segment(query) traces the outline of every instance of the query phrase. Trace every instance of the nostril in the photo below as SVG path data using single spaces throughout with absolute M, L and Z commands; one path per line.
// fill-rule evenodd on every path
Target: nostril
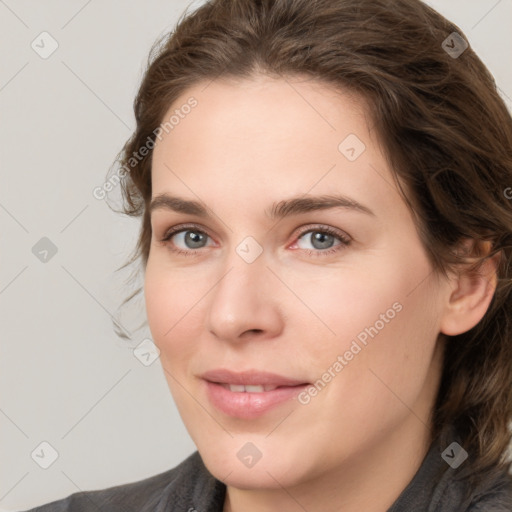
M 264 331 L 261 329 L 252 329 L 247 331 L 247 332 L 256 333 L 260 333 Z

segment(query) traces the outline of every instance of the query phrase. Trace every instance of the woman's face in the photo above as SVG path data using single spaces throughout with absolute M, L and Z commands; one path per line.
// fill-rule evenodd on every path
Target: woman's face
M 168 124 L 154 148 L 152 175 L 152 239 L 145 279 L 145 295 L 150 328 L 173 396 L 185 424 L 210 472 L 230 485 L 243 488 L 291 486 L 328 472 L 352 466 L 371 454 L 386 454 L 380 447 L 406 439 L 425 440 L 440 373 L 442 355 L 436 341 L 448 286 L 433 272 L 406 205 L 398 193 L 389 168 L 360 101 L 317 82 L 262 78 L 252 81 L 203 83 L 187 91 L 164 116 L 165 122 L 178 110 L 171 130 Z M 192 96 L 198 103 L 192 108 L 182 108 Z

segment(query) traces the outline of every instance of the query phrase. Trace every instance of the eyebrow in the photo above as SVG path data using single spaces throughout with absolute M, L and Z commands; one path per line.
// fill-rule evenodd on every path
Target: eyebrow
M 270 208 L 265 210 L 265 214 L 272 220 L 305 213 L 313 211 L 324 210 L 334 208 L 342 208 L 364 213 L 368 215 L 375 216 L 375 214 L 372 210 L 351 198 L 341 195 L 323 195 L 319 196 L 303 196 L 286 199 L 273 204 Z M 167 210 L 179 213 L 194 215 L 205 218 L 209 217 L 208 210 L 201 202 L 193 200 L 189 200 L 163 193 L 158 195 L 151 201 L 149 209 L 150 213 L 156 210 Z

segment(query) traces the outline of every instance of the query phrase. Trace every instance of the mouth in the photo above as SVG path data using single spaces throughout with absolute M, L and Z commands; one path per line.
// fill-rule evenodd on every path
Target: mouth
M 244 419 L 253 419 L 262 415 L 278 406 L 283 405 L 297 396 L 297 395 L 311 383 L 290 378 L 277 374 L 252 370 L 241 372 L 234 372 L 224 369 L 205 372 L 201 377 L 205 383 L 207 396 L 212 405 L 228 416 Z

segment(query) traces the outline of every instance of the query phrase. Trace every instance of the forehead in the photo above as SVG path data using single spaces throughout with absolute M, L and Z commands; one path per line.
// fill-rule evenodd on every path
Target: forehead
M 202 82 L 190 88 L 174 101 L 163 118 L 164 122 L 183 109 L 190 113 L 181 116 L 170 132 L 167 142 L 175 150 L 188 140 L 194 139 L 194 145 L 204 150 L 214 150 L 208 142 L 224 139 L 228 142 L 241 144 L 253 140 L 255 144 L 246 144 L 244 149 L 254 156 L 261 156 L 264 149 L 281 147 L 284 151 L 289 149 L 298 154 L 314 145 L 327 152 L 336 150 L 339 143 L 350 129 L 362 139 L 369 139 L 369 131 L 363 99 L 348 91 L 341 92 L 326 84 L 302 77 L 274 78 L 258 75 L 252 80 L 227 80 Z M 198 103 L 193 109 L 185 108 L 191 97 Z M 226 143 L 220 149 L 226 153 L 230 150 Z M 307 141 L 306 147 L 299 145 L 301 141 Z
M 177 191 L 190 197 L 194 191 L 214 197 L 223 194 L 227 197 L 239 197 L 239 204 L 256 196 L 278 200 L 281 196 L 311 192 L 322 194 L 338 191 L 355 195 L 370 194 L 369 184 L 374 188 L 391 187 L 392 178 L 376 136 L 371 129 L 371 123 L 363 99 L 350 92 L 339 91 L 328 85 L 302 77 L 276 79 L 262 76 L 249 80 L 225 80 L 199 83 L 185 91 L 171 106 L 163 117 L 164 123 L 174 115 L 179 120 L 168 133 L 163 132 L 154 149 L 152 175 L 154 196 L 161 192 Z M 193 109 L 183 108 L 192 98 L 196 104 Z M 392 201 L 396 201 L 396 191 L 392 192 Z

